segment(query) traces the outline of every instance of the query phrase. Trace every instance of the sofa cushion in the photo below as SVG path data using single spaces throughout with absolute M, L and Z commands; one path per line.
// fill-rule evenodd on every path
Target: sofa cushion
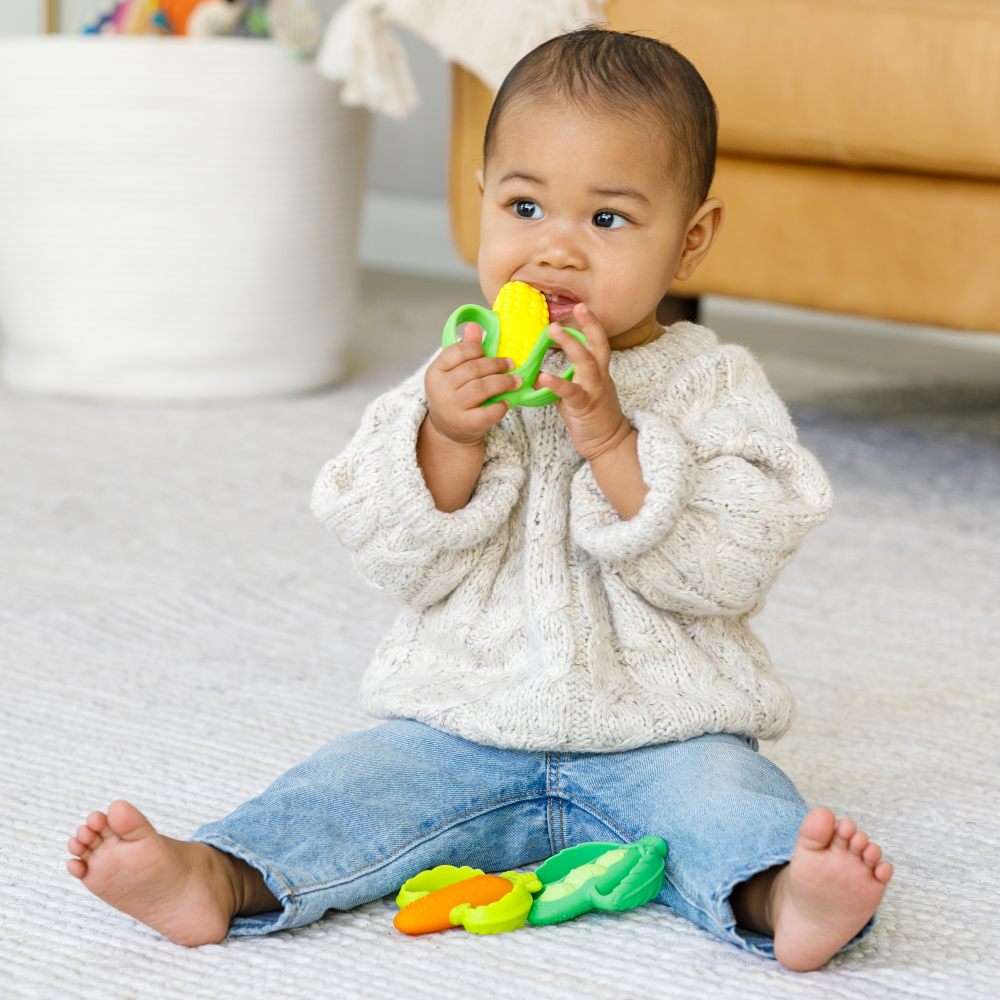
M 1000 298 L 996 290 L 996 233 L 1000 232 L 1000 184 L 974 179 L 935 177 L 885 171 L 866 171 L 800 163 L 759 160 L 719 156 L 714 189 L 727 203 L 723 229 L 701 267 L 688 282 L 675 282 L 671 290 L 676 295 L 716 294 L 972 331 L 1000 330 Z
M 672 44 L 693 61 L 707 81 L 720 109 L 720 152 L 985 178 L 1000 178 L 1000 2 L 996 0 L 646 0 L 611 0 L 606 10 L 611 27 L 655 36 Z

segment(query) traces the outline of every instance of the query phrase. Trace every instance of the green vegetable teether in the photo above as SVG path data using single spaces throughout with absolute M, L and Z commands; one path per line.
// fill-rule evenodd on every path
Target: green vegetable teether
M 448 319 L 442 334 L 442 346 L 446 348 L 458 340 L 458 327 L 471 321 L 479 324 L 484 330 L 483 354 L 492 357 L 510 357 L 514 365 L 513 371 L 523 380 L 519 388 L 490 398 L 483 405 L 505 400 L 511 406 L 537 407 L 559 402 L 559 397 L 551 390 L 534 388 L 545 354 L 554 343 L 546 332 L 549 323 L 547 302 L 541 292 L 523 282 L 511 281 L 501 288 L 491 310 L 475 305 L 464 305 L 455 310 Z M 562 328 L 585 346 L 586 340 L 582 333 L 569 327 Z M 569 381 L 573 375 L 574 369 L 572 365 L 558 376 Z
M 542 864 L 534 873 L 544 886 L 536 897 L 527 921 L 534 925 L 546 925 L 566 921 L 592 910 L 621 911 L 640 906 L 654 899 L 662 887 L 665 877 L 664 863 L 669 848 L 661 837 L 647 836 L 632 844 L 584 843 L 565 849 Z

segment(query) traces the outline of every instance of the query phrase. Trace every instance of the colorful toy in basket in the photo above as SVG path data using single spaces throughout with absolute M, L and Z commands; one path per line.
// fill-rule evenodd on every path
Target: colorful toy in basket
M 446 865 L 427 870 L 404 883 L 395 901 L 400 909 L 393 923 L 401 932 L 416 935 L 462 926 L 471 933 L 490 934 L 519 929 L 526 921 L 539 926 L 570 920 L 593 909 L 621 911 L 644 905 L 654 899 L 663 886 L 668 845 L 660 837 L 648 836 L 632 844 L 585 843 L 566 849 L 546 861 L 534 873 L 507 872 L 497 876 L 485 874 L 479 869 Z
M 322 19 L 315 0 L 109 0 L 83 28 L 84 34 L 168 35 L 206 37 L 231 35 L 255 38 L 272 37 L 280 44 L 305 58 L 314 55 L 321 39 Z
M 514 363 L 514 372 L 521 377 L 522 383 L 518 389 L 491 397 L 484 405 L 505 400 L 511 408 L 518 406 L 537 407 L 558 402 L 558 398 L 551 390 L 533 388 L 545 355 L 554 342 L 547 334 L 549 319 L 548 305 L 543 294 L 524 282 L 511 281 L 501 287 L 491 310 L 473 304 L 461 306 L 450 315 L 442 334 L 442 346 L 446 347 L 458 341 L 458 326 L 473 321 L 484 329 L 483 346 L 484 355 L 494 357 L 510 357 Z M 584 335 L 571 327 L 563 328 L 581 343 L 586 344 Z M 574 370 L 572 365 L 559 376 L 568 380 L 572 378 Z

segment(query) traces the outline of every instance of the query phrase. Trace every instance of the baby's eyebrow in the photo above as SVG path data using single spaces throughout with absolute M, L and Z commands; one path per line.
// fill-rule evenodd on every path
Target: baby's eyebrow
M 595 188 L 590 189 L 591 193 L 603 197 L 619 197 L 633 200 L 648 206 L 651 201 L 640 191 L 633 188 Z M 499 184 L 504 184 L 511 181 L 527 182 L 540 186 L 547 186 L 547 182 L 541 178 L 520 170 L 513 170 L 503 175 L 500 179 Z
M 649 199 L 638 190 L 630 188 L 591 188 L 592 193 L 604 197 L 619 197 L 631 199 L 647 205 L 650 204 Z
M 515 180 L 532 183 L 545 187 L 545 181 L 533 175 L 520 171 L 516 170 L 507 173 L 501 178 L 499 183 L 502 184 L 512 180 Z

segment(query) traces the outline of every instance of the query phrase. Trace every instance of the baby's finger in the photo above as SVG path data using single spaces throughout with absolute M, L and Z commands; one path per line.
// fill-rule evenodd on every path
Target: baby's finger
M 491 375 L 469 382 L 456 393 L 456 398 L 463 407 L 478 407 L 486 400 L 501 393 L 512 391 L 520 386 L 522 381 L 520 377 L 511 373 Z
M 462 332 L 461 342 L 477 343 L 481 343 L 484 335 L 484 328 L 478 324 L 470 322 L 464 325 Z
M 508 410 L 507 402 L 501 401 L 487 406 L 478 406 L 468 414 L 469 429 L 474 433 L 483 433 L 501 420 Z
M 468 383 L 492 375 L 508 373 L 513 369 L 512 359 L 481 356 L 466 361 L 451 371 L 451 378 L 452 384 L 456 390 Z
M 604 328 L 593 313 L 585 303 L 581 302 L 574 307 L 573 318 L 581 331 L 587 339 L 588 346 L 595 357 L 600 362 L 606 364 L 610 357 L 610 345 Z
M 574 337 L 563 329 L 559 323 L 551 323 L 548 332 L 550 337 L 567 356 L 576 369 L 574 381 L 590 382 L 599 375 L 600 370 L 597 362 L 589 347 L 582 344 Z
M 483 330 L 476 324 L 469 323 L 466 327 L 466 331 L 462 339 L 450 345 L 444 349 L 434 363 L 443 371 L 449 371 L 468 360 L 475 358 L 483 357 L 483 350 L 482 346 Z
M 579 404 L 587 399 L 588 395 L 583 386 L 570 380 L 543 372 L 537 378 L 535 384 L 537 388 L 549 389 L 563 402 L 567 402 L 572 407 Z

